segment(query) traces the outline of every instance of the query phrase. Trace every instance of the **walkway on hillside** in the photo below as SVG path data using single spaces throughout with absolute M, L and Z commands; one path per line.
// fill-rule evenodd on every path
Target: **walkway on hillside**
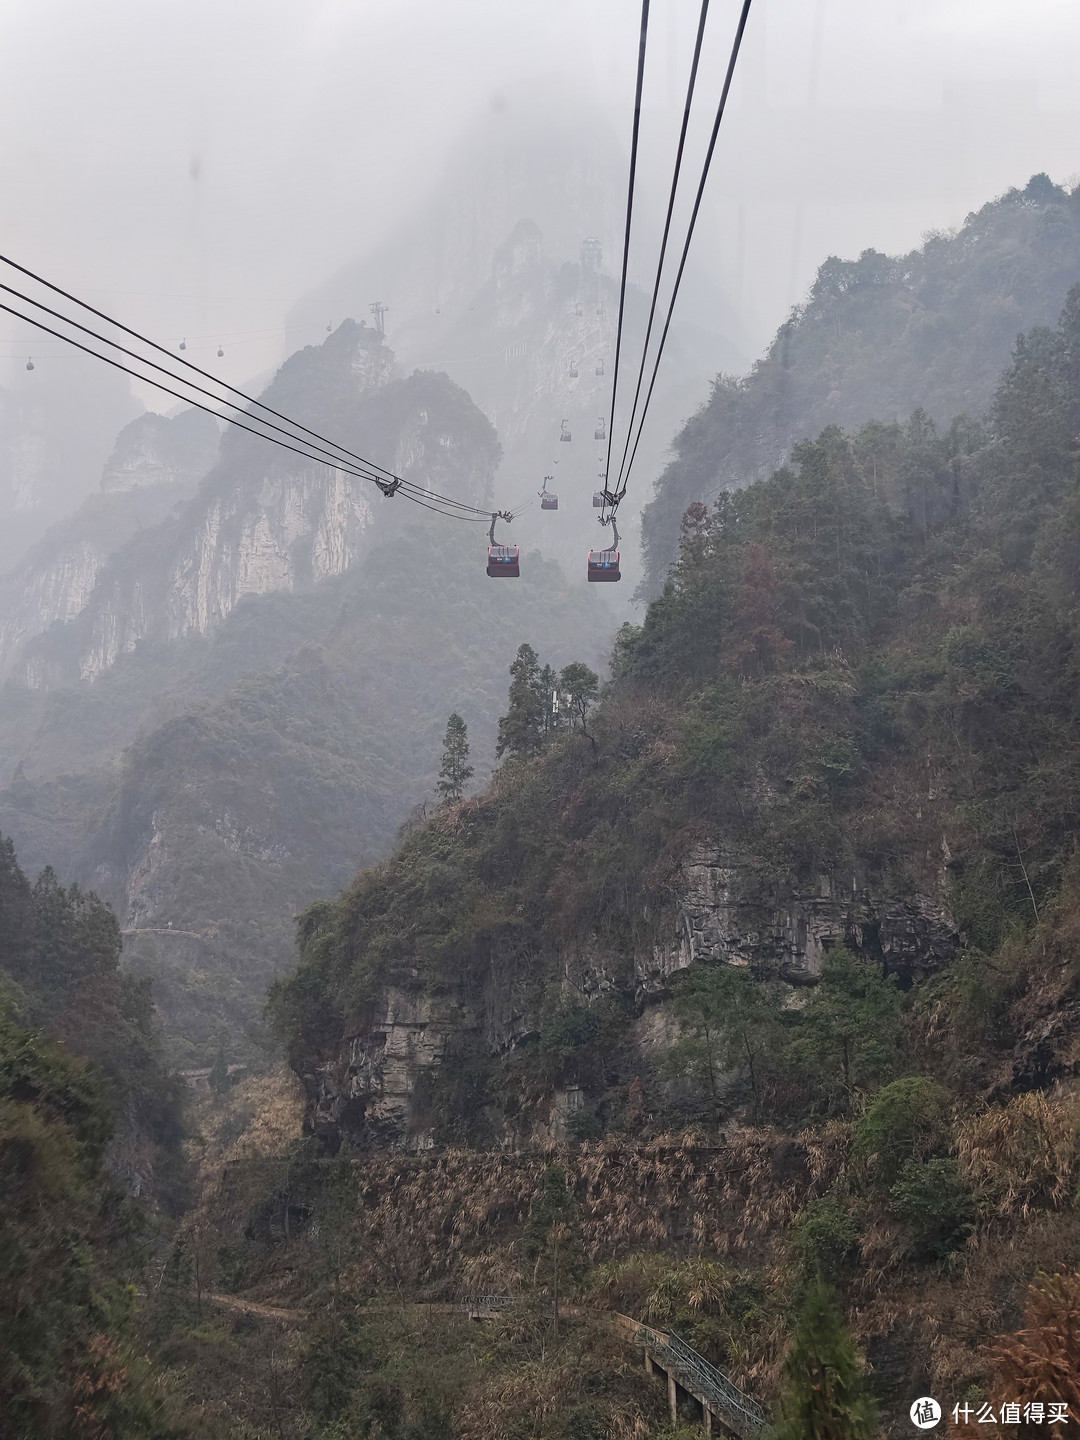
M 571 1317 L 608 1320 L 635 1345 L 643 1349 L 645 1368 L 651 1374 L 661 1371 L 666 1378 L 672 1424 L 677 1423 L 679 1391 L 691 1397 L 701 1409 L 703 1433 L 712 1437 L 715 1425 L 720 1433 L 738 1440 L 758 1440 L 767 1425 L 767 1417 L 761 1407 L 675 1332 L 660 1330 L 615 1311 L 569 1306 L 561 1312 Z M 497 1293 L 470 1296 L 458 1304 L 417 1302 L 416 1308 L 465 1315 L 477 1322 L 496 1318 L 517 1304 L 517 1297 Z M 208 1293 L 203 1297 L 210 1303 L 257 1318 L 288 1324 L 300 1324 L 307 1318 L 307 1311 L 278 1307 L 219 1293 Z
M 666 1376 L 672 1425 L 677 1424 L 679 1391 L 691 1397 L 701 1409 L 703 1432 L 710 1437 L 714 1432 L 714 1423 L 720 1432 L 737 1440 L 757 1440 L 767 1426 L 767 1417 L 758 1403 L 739 1390 L 728 1377 L 674 1332 L 659 1330 L 614 1311 L 567 1307 L 563 1313 L 574 1316 L 609 1320 L 634 1344 L 643 1348 L 646 1371 L 651 1374 L 660 1371 Z M 472 1319 L 493 1319 L 513 1306 L 515 1297 L 501 1295 L 477 1295 L 466 1300 L 462 1306 Z

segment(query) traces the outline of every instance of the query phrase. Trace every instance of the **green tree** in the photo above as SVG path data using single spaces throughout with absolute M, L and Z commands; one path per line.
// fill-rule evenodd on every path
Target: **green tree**
M 28 880 L 18 865 L 12 840 L 0 838 L 0 968 L 11 975 L 23 978 L 20 973 L 28 958 L 28 939 L 31 922 L 31 890 Z
M 436 787 L 446 804 L 461 800 L 466 785 L 474 773 L 474 769 L 468 764 L 469 748 L 466 723 L 458 713 L 454 712 L 449 716 L 444 737 L 442 760 Z
M 908 1161 L 926 1159 L 943 1151 L 950 1139 L 949 1096 L 943 1087 L 927 1077 L 906 1077 L 892 1082 L 879 1091 L 858 1122 L 854 1133 L 853 1152 L 857 1157 L 873 1160 L 874 1180 L 878 1187 L 886 1189 L 894 1183 Z
M 561 670 L 558 679 L 558 688 L 565 698 L 572 728 L 580 728 L 583 735 L 590 740 L 595 751 L 596 745 L 587 728 L 587 716 L 599 693 L 599 678 L 589 667 L 580 662 L 572 662 Z
M 542 729 L 545 736 L 555 732 L 559 728 L 560 716 L 553 699 L 558 693 L 559 675 L 550 664 L 545 664 L 538 677 L 538 688 L 542 701 Z
M 498 721 L 497 756 L 527 757 L 536 754 L 541 747 L 545 728 L 545 698 L 542 688 L 542 675 L 537 654 L 529 644 L 525 643 L 520 646 L 510 668 L 511 681 L 508 700 L 508 713 Z
M 744 1068 L 752 1093 L 755 1112 L 760 1109 L 765 1057 L 778 1035 L 777 1007 L 765 986 L 748 969 L 729 965 L 693 966 L 681 979 L 673 1007 L 684 1033 L 668 1054 L 666 1067 L 671 1074 L 689 1074 L 707 1088 L 714 1121 L 719 1121 L 721 1109 L 720 1081 L 725 1072 Z
M 875 1408 L 855 1349 L 831 1289 L 818 1278 L 807 1289 L 793 1343 L 784 1366 L 785 1383 L 780 1405 L 781 1419 L 776 1431 L 777 1440 L 871 1440 L 875 1433 Z
M 789 1060 L 816 1085 L 820 1097 L 830 1110 L 846 1107 L 853 1094 L 887 1078 L 901 1059 L 897 1041 L 900 997 L 893 980 L 882 975 L 880 969 L 840 947 L 824 956 L 819 981 L 801 1013 L 798 1030 L 789 1047 Z

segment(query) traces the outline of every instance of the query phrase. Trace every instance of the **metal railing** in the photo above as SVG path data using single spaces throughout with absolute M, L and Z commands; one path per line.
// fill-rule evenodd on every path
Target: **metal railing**
M 640 1325 L 636 1335 L 637 1343 L 644 1345 L 647 1351 L 687 1389 L 691 1390 L 720 1418 L 726 1418 L 731 1428 L 741 1431 L 747 1440 L 759 1435 L 768 1425 L 768 1418 L 758 1403 L 738 1389 L 732 1381 L 675 1332 Z M 466 1297 L 461 1307 L 473 1314 L 482 1311 L 492 1313 L 506 1311 L 518 1303 L 518 1297 L 502 1294 L 483 1294 Z M 619 1317 L 630 1325 L 629 1317 Z
M 755 1435 L 767 1426 L 767 1417 L 760 1405 L 742 1392 L 719 1370 L 674 1332 L 667 1332 L 666 1342 L 652 1348 L 659 1353 L 655 1357 L 663 1364 L 665 1358 L 670 1358 L 671 1371 L 680 1381 L 683 1377 L 691 1383 L 683 1388 L 693 1389 L 719 1417 L 727 1416 L 732 1421 L 741 1422 L 740 1427 L 749 1435 Z

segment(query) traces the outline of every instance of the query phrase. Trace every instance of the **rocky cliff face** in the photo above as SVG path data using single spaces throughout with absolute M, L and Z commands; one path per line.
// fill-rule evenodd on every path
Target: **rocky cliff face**
M 14 570 L 0 581 L 0 677 L 12 673 L 29 641 L 56 625 L 64 626 L 75 620 L 90 606 L 96 585 L 110 558 L 142 530 L 159 525 L 178 503 L 189 499 L 215 460 L 219 437 L 217 423 L 203 412 L 192 410 L 171 419 L 155 414 L 142 415 L 121 431 L 102 475 L 102 494 L 88 498 L 76 513 L 53 527 Z
M 831 946 L 844 944 L 858 952 L 879 958 L 886 973 L 896 974 L 905 984 L 951 960 L 958 943 L 955 926 L 943 904 L 929 896 L 876 895 L 856 877 L 819 876 L 815 889 L 785 890 L 736 855 L 701 847 L 687 863 L 677 931 L 668 942 L 637 958 L 636 971 L 639 994 L 657 994 L 671 975 L 695 962 L 749 965 L 775 975 L 792 985 L 812 984 L 820 970 L 822 956 Z
M 95 678 L 143 640 L 163 641 L 212 632 L 245 596 L 303 589 L 346 570 L 358 560 L 371 519 L 373 486 L 329 465 L 307 461 L 241 432 L 228 435 L 217 467 L 178 514 L 133 537 L 108 557 L 84 552 L 81 568 L 70 550 L 59 553 L 50 569 L 21 577 L 24 615 L 3 638 L 10 670 L 30 689 Z M 152 487 L 173 491 L 186 485 L 209 453 L 214 421 L 196 412 L 197 418 L 144 416 L 122 432 L 104 475 L 104 488 L 112 497 Z M 282 371 L 297 400 L 330 377 L 350 394 L 355 407 L 386 383 L 394 360 L 374 333 L 348 322 L 319 350 L 306 351 Z M 57 621 L 63 628 L 24 649 L 27 638 Z
M 798 988 L 813 984 L 827 949 L 840 943 L 877 960 L 903 984 L 945 965 L 955 953 L 960 939 L 947 908 L 937 896 L 877 894 L 848 877 L 820 876 L 814 888 L 793 893 L 717 846 L 702 846 L 689 858 L 683 870 L 680 898 L 660 943 L 634 954 L 632 1003 L 637 1014 L 632 1044 L 642 1054 L 670 1044 L 676 1037 L 663 1003 L 668 980 L 693 962 L 750 966 Z M 424 1094 L 441 1068 L 452 1067 L 463 1043 L 498 1053 L 527 1042 L 534 1036 L 524 976 L 519 983 L 489 981 L 482 996 L 433 996 L 390 989 L 362 1032 L 350 1036 L 332 1061 L 309 1068 L 303 1077 L 308 1099 L 307 1126 L 333 1148 L 342 1141 L 364 1148 L 428 1149 L 434 1140 Z M 575 1087 L 554 1090 L 536 1113 L 527 1117 L 494 1117 L 497 1138 L 504 1144 L 566 1140 L 567 1124 L 586 1101 L 583 1091 Z M 617 989 L 612 966 L 590 944 L 581 944 L 559 962 L 574 993 L 598 997 Z
M 219 424 L 205 411 L 190 409 L 172 418 L 152 413 L 140 416 L 121 431 L 103 472 L 101 489 L 106 494 L 159 485 L 196 484 L 209 470 L 216 459 L 220 435 Z

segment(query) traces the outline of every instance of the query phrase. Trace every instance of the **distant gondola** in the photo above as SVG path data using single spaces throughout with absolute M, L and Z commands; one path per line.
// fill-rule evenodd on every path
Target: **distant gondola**
M 564 443 L 570 443 L 572 438 L 571 431 L 567 428 L 569 423 L 567 419 L 562 419 L 561 426 L 560 441 Z
M 185 351 L 187 347 L 186 344 L 186 338 L 181 340 L 181 341 L 178 347 L 179 351 Z
M 602 358 L 597 361 L 595 368 L 595 375 L 601 378 L 604 374 L 604 364 Z
M 547 491 L 547 481 L 554 477 L 545 475 L 542 489 L 539 493 L 542 510 L 547 510 L 551 511 L 558 510 L 559 506 L 557 492 Z
M 32 358 L 28 358 L 25 368 L 28 371 L 33 371 L 35 368 Z
M 570 378 L 578 378 L 579 371 L 575 361 L 571 360 L 569 368 L 569 374 Z
M 602 415 L 598 420 L 597 428 L 594 431 L 594 440 L 602 440 L 606 439 L 606 423 L 605 419 Z

